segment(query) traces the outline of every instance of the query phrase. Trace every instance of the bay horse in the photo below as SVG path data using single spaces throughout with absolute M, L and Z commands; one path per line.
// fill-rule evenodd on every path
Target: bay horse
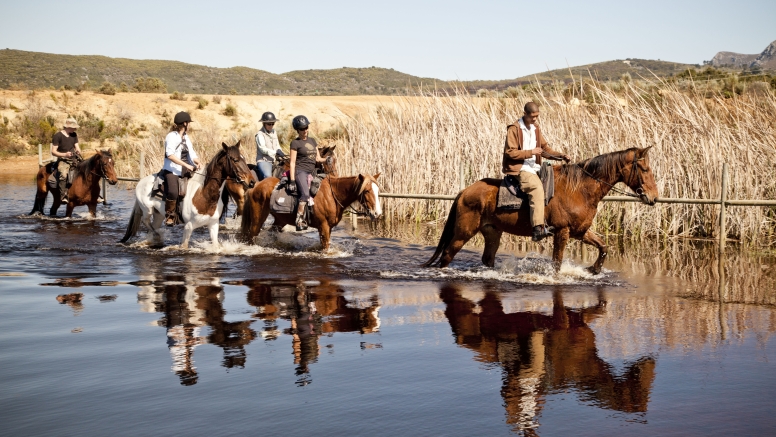
M 373 220 L 383 214 L 379 198 L 379 189 L 376 182 L 380 174 L 372 176 L 361 174 L 357 176 L 339 177 L 330 176 L 323 179 L 317 194 L 314 198 L 314 203 L 310 216 L 309 225 L 319 230 L 319 236 L 323 251 L 328 251 L 330 244 L 330 232 L 341 220 L 344 212 L 349 205 L 357 201 L 365 208 L 369 217 Z M 241 237 L 244 241 L 251 242 L 259 233 L 269 214 L 273 214 L 275 227 L 280 228 L 288 224 L 295 224 L 296 210 L 291 213 L 283 214 L 272 213 L 270 209 L 270 200 L 272 192 L 280 180 L 274 177 L 269 177 L 260 182 L 247 192 L 245 198 L 246 202 L 241 224 Z
M 237 207 L 233 218 L 242 216 L 244 207 L 245 185 L 228 179 L 222 197 L 224 205 L 221 220 L 225 216 L 230 197 Z M 322 147 L 320 152 L 322 157 L 326 158 L 331 157 L 331 159 L 323 163 L 317 163 L 316 167 L 320 168 L 327 174 L 333 176 L 338 176 L 336 168 L 336 157 L 333 153 L 337 145 L 330 146 Z M 276 164 L 273 170 L 273 176 L 277 178 L 281 177 L 283 172 L 290 170 L 290 163 L 288 155 L 282 158 L 276 158 Z M 254 181 L 258 182 L 258 179 L 254 177 Z
M 76 175 L 69 189 L 65 217 L 71 217 L 74 207 L 86 205 L 92 218 L 96 216 L 96 207 L 100 193 L 100 180 L 105 177 L 112 186 L 118 182 L 111 150 L 99 150 L 91 157 L 74 165 L 76 169 Z M 36 177 L 36 184 L 37 188 L 34 205 L 30 215 L 44 214 L 44 207 L 48 193 L 52 193 L 53 201 L 49 215 L 55 217 L 61 204 L 61 195 L 59 187 L 49 188 L 46 181 L 56 169 L 56 161 L 40 167 Z
M 623 193 L 637 198 L 647 205 L 654 205 L 658 197 L 657 188 L 647 155 L 650 148 L 632 148 L 605 154 L 577 163 L 553 167 L 555 179 L 555 194 L 544 210 L 547 224 L 554 227 L 553 256 L 554 268 L 558 271 L 563 260 L 564 250 L 570 237 L 598 248 L 598 256 L 595 262 L 588 270 L 599 275 L 608 250 L 602 239 L 590 230 L 599 202 L 621 181 L 637 194 Z M 520 210 L 505 210 L 495 209 L 501 179 L 481 179 L 459 193 L 452 206 L 436 250 L 430 259 L 421 266 L 426 267 L 434 265 L 446 267 L 465 244 L 478 232 L 484 236 L 485 244 L 482 261 L 487 267 L 493 267 L 502 232 L 520 236 L 532 236 L 528 201 L 524 202 Z
M 223 206 L 221 195 L 227 180 L 232 180 L 250 187 L 254 185 L 249 168 L 240 152 L 240 141 L 232 147 L 222 142 L 222 149 L 213 157 L 204 170 L 195 172 L 188 183 L 185 196 L 181 205 L 181 213 L 184 223 L 183 237 L 180 247 L 184 249 L 188 248 L 189 240 L 194 229 L 204 226 L 208 226 L 213 247 L 219 247 L 218 236 L 218 224 Z M 156 175 L 149 175 L 139 181 L 135 190 L 136 200 L 124 238 L 120 242 L 125 243 L 138 232 L 141 222 L 153 233 L 153 245 L 160 245 L 164 242 L 161 230 L 164 217 L 164 199 L 151 195 Z

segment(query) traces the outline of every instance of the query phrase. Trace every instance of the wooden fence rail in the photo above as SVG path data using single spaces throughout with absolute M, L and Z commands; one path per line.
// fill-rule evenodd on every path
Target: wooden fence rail
M 727 199 L 728 177 L 728 164 L 724 163 L 722 169 L 722 176 L 720 198 L 714 199 L 659 198 L 656 203 L 677 204 L 720 205 L 719 224 L 720 228 L 719 237 L 719 250 L 724 251 L 726 239 L 726 208 L 732 206 L 776 206 L 776 200 L 769 200 Z M 429 200 L 454 200 L 457 195 L 425 194 L 393 193 L 381 193 L 380 198 L 387 198 Z M 118 181 L 137 182 L 145 175 L 144 166 L 145 156 L 141 151 L 139 162 L 139 170 L 140 178 L 118 177 Z M 607 202 L 640 202 L 640 199 L 624 196 L 605 196 L 602 201 Z M 41 166 L 54 160 L 52 156 L 49 160 L 43 160 L 42 145 L 38 144 L 39 164 Z M 465 188 L 465 173 L 461 164 L 459 174 L 459 186 L 461 190 Z M 107 203 L 107 184 L 103 179 L 103 193 L 104 203 Z M 357 228 L 357 216 L 353 215 L 353 226 Z

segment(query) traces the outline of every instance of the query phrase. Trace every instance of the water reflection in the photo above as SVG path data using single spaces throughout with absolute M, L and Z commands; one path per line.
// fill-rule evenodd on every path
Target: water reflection
M 326 282 L 308 288 L 304 283 L 294 284 L 269 284 L 265 281 L 254 280 L 229 282 L 233 285 L 245 285 L 249 287 L 247 297 L 248 303 L 257 309 L 252 317 L 263 320 L 265 325 L 261 335 L 267 341 L 276 340 L 280 334 L 277 322 L 279 318 L 289 321 L 291 325 L 282 332 L 292 337 L 292 347 L 297 385 L 303 386 L 312 382 L 309 366 L 317 361 L 320 354 L 319 338 L 324 335 L 331 335 L 336 332 L 356 332 L 366 334 L 378 331 L 380 325 L 378 300 L 376 295 L 372 296 L 366 304 L 350 301 L 344 296 L 345 290 L 336 284 Z
M 457 343 L 475 352 L 475 359 L 482 362 L 498 364 L 503 370 L 502 394 L 508 423 L 518 430 L 529 434 L 539 426 L 537 416 L 542 411 L 546 394 L 575 390 L 582 400 L 603 408 L 630 413 L 646 413 L 650 392 L 654 379 L 655 360 L 650 356 L 643 356 L 628 364 L 623 372 L 617 373 L 609 364 L 599 357 L 594 331 L 587 324 L 605 313 L 607 305 L 603 293 L 599 291 L 597 304 L 585 308 L 573 309 L 564 306 L 562 292 L 556 290 L 552 296 L 552 311 L 550 315 L 532 312 L 505 313 L 499 293 L 492 289 L 486 290 L 484 297 L 478 303 L 466 298 L 458 287 L 446 284 L 440 288 L 440 298 L 446 304 L 445 312 Z

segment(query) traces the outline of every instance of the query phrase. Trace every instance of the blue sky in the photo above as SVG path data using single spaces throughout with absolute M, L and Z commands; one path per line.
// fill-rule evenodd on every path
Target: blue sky
M 513 78 L 549 69 L 631 57 L 697 63 L 710 59 L 718 50 L 757 54 L 776 38 L 776 0 L 702 1 L 664 0 L 642 1 L 458 1 L 393 0 L 377 2 L 342 0 L 316 1 L 122 1 L 0 1 L 0 48 L 68 54 L 91 54 L 138 59 L 167 59 L 218 67 L 245 66 L 278 73 L 295 70 L 379 66 L 419 76 L 463 80 Z

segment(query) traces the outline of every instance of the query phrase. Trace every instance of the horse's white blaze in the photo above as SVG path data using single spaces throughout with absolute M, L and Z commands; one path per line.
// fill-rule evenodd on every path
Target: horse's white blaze
M 374 194 L 375 198 L 375 216 L 378 217 L 383 214 L 382 213 L 381 205 L 379 197 L 379 189 L 377 185 L 373 181 L 372 186 L 372 190 Z

